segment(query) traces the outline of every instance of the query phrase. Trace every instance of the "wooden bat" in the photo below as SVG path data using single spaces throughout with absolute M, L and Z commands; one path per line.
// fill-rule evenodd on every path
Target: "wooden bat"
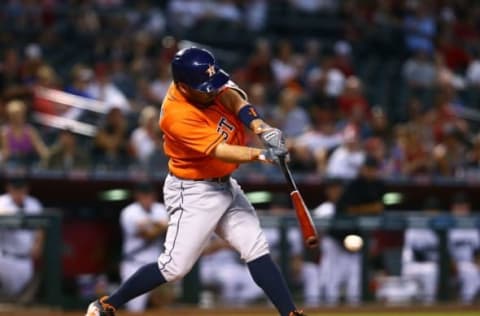
M 315 248 L 319 246 L 319 240 L 317 232 L 314 224 L 309 212 L 299 191 L 297 187 L 287 163 L 285 157 L 280 157 L 280 166 L 285 177 L 290 186 L 291 191 L 290 195 L 296 214 L 297 219 L 299 223 L 303 237 L 305 245 L 309 248 Z

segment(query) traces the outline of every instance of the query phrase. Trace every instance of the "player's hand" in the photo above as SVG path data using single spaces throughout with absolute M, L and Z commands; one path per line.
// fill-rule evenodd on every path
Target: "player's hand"
M 263 150 L 262 151 L 259 156 L 259 160 L 278 164 L 280 163 L 280 159 L 287 159 L 288 155 L 288 150 L 285 148 L 267 148 Z
M 266 148 L 274 148 L 278 149 L 287 150 L 285 139 L 281 130 L 276 128 L 268 128 L 260 133 L 260 137 L 263 143 Z

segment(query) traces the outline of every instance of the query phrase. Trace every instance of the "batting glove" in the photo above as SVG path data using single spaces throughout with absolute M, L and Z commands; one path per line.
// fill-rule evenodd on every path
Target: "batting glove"
M 265 147 L 270 148 L 274 148 L 284 150 L 286 151 L 285 139 L 283 135 L 282 131 L 276 128 L 269 128 L 262 132 L 259 135 Z
M 285 159 L 288 155 L 288 150 L 283 148 L 267 148 L 263 150 L 262 151 L 259 156 L 259 160 L 278 164 L 280 163 L 280 159 Z

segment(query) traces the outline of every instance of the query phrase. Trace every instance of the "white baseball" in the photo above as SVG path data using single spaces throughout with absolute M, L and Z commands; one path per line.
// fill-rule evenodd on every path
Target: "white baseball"
M 345 248 L 352 252 L 357 251 L 358 251 L 362 248 L 363 244 L 363 240 L 360 236 L 351 234 L 353 235 L 347 235 L 344 240 L 344 244 Z

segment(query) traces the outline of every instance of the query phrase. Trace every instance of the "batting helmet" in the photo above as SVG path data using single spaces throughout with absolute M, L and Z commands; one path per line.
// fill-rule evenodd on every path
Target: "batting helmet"
M 178 82 L 183 83 L 196 90 L 204 92 L 211 92 L 217 90 L 227 83 L 230 78 L 228 74 L 217 65 L 214 56 L 208 50 L 199 48 L 192 47 L 190 48 L 183 49 L 176 53 L 171 64 L 172 74 L 174 82 Z

